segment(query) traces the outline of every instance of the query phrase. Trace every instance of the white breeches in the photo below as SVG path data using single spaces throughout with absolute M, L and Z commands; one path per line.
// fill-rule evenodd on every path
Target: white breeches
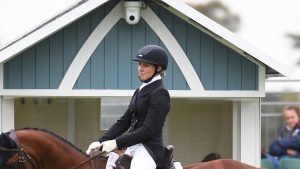
M 125 152 L 127 154 L 133 157 L 131 162 L 131 166 L 130 169 L 156 169 L 156 164 L 155 162 L 150 155 L 146 149 L 143 144 L 139 143 L 140 144 L 137 144 L 127 148 Z

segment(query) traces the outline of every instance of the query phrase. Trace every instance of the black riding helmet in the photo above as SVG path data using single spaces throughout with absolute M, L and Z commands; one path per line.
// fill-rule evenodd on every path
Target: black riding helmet
M 143 47 L 137 52 L 136 58 L 132 59 L 135 61 L 139 61 L 148 63 L 156 65 L 161 65 L 164 71 L 165 69 L 166 71 L 168 63 L 168 59 L 167 55 L 165 51 L 162 47 L 155 45 L 147 45 Z
M 152 64 L 156 67 L 156 69 L 153 75 L 149 79 L 143 80 L 139 79 L 143 82 L 146 83 L 150 82 L 157 73 L 162 72 L 162 71 L 167 69 L 168 62 L 168 58 L 166 53 L 164 49 L 162 47 L 155 45 L 146 45 L 139 50 L 136 56 L 137 57 L 132 60 L 140 62 L 144 62 Z M 158 70 L 158 65 L 161 65 L 163 70 L 159 71 Z

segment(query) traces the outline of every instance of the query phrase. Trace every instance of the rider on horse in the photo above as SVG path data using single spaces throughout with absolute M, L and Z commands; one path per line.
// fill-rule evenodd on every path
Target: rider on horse
M 165 51 L 162 47 L 155 45 L 148 45 L 141 48 L 133 60 L 138 62 L 138 72 L 140 81 L 144 83 L 135 91 L 127 110 L 124 114 L 108 131 L 104 136 L 100 137 L 97 141 L 90 144 L 86 152 L 89 155 L 101 149 L 109 153 L 117 148 L 121 149 L 126 148 L 125 154 L 132 156 L 131 169 L 153 169 L 162 167 L 166 167 L 168 151 L 163 144 L 162 133 L 164 123 L 167 115 L 170 109 L 170 97 L 168 91 L 163 85 L 162 78 L 165 74 L 165 70 L 167 69 L 168 61 L 167 55 Z M 128 133 L 123 135 L 128 129 Z

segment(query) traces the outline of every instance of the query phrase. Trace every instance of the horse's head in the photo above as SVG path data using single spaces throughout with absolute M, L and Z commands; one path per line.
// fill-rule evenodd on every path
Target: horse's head
M 3 168 L 4 164 L 5 165 L 9 158 L 11 158 L 11 157 L 18 152 L 14 151 L 17 149 L 17 145 L 16 144 L 9 136 L 10 133 L 2 133 L 0 136 L 0 168 Z

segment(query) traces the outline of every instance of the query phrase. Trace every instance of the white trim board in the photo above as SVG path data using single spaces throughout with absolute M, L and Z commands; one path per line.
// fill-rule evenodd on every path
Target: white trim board
M 4 97 L 88 97 L 93 98 L 91 97 L 112 96 L 125 96 L 130 97 L 134 94 L 134 90 L 94 90 L 88 89 L 68 90 L 46 89 L 4 89 L 0 91 L 0 95 Z M 228 99 L 233 98 L 231 99 L 238 98 L 248 98 L 265 97 L 265 93 L 261 91 L 216 91 L 216 90 L 196 92 L 189 90 L 169 90 L 171 97 L 176 98 L 224 98 Z

